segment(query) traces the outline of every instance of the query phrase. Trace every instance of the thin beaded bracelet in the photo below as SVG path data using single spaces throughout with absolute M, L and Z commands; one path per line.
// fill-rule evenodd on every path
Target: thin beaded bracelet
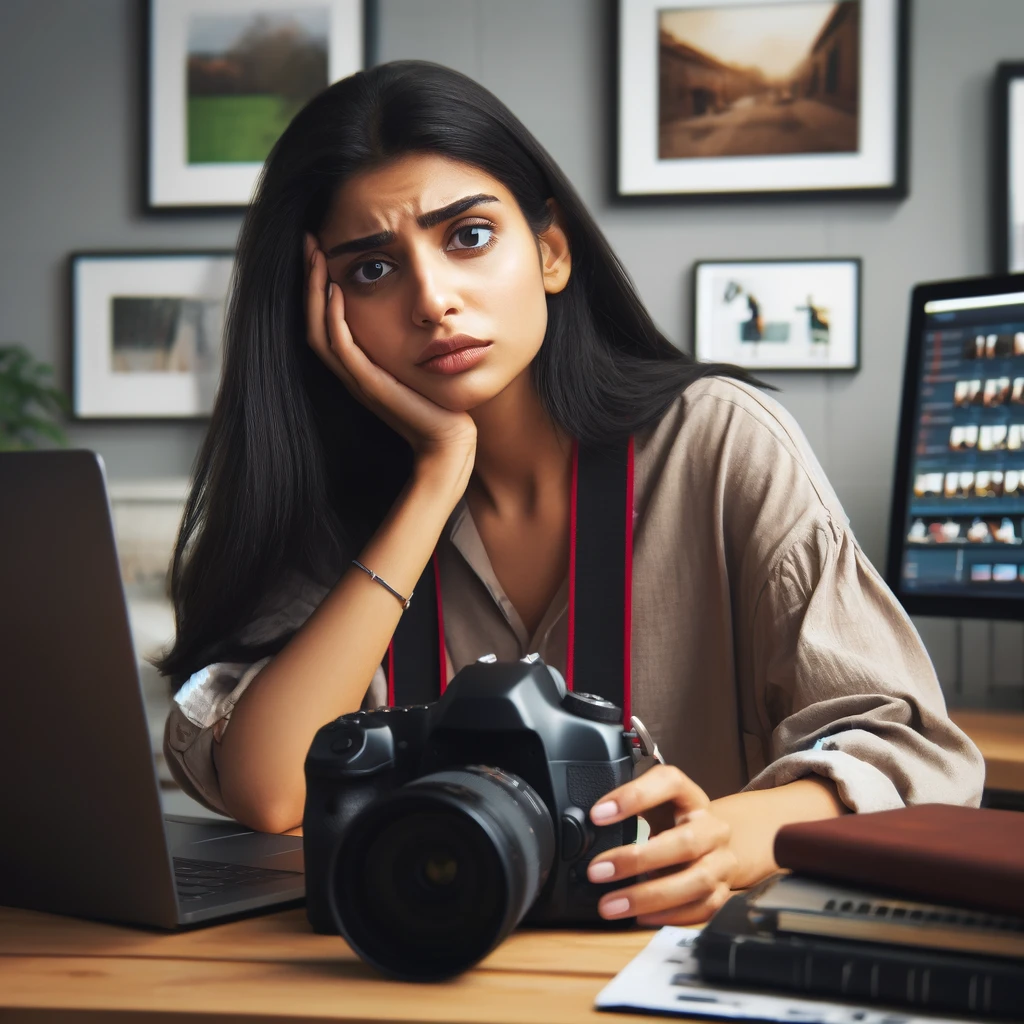
M 412 596 L 405 598 L 384 580 L 369 568 L 356 559 L 352 559 L 352 563 L 369 575 L 372 579 L 378 583 L 398 599 L 403 604 L 403 610 L 408 610 Z

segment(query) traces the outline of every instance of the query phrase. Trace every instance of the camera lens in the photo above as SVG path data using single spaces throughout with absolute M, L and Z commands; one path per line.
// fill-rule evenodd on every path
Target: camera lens
M 534 790 L 520 777 L 496 768 L 472 766 L 429 774 L 396 790 L 368 807 L 351 823 L 337 851 L 331 873 L 331 909 L 340 932 L 362 958 L 393 977 L 408 980 L 434 980 L 454 976 L 482 958 L 518 924 L 538 896 L 553 864 L 555 845 L 551 815 Z

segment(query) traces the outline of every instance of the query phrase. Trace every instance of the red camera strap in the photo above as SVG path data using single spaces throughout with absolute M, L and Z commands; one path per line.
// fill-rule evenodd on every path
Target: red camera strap
M 596 449 L 574 442 L 572 456 L 572 481 L 570 511 L 570 550 L 566 672 L 567 688 L 579 687 L 621 706 L 627 729 L 631 718 L 631 647 L 634 457 L 633 438 L 615 447 Z M 414 589 L 414 598 L 398 625 L 383 664 L 388 681 L 388 705 L 431 703 L 443 692 L 447 683 L 443 609 L 438 561 L 436 551 Z

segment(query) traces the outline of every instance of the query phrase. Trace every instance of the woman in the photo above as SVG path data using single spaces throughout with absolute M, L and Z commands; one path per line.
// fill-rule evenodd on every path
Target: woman
M 590 816 L 608 823 L 639 813 L 652 824 L 651 841 L 598 854 L 588 867 L 592 881 L 647 876 L 602 897 L 601 914 L 657 924 L 702 921 L 728 894 L 773 871 L 772 838 L 781 824 L 923 801 L 978 803 L 983 776 L 980 754 L 949 721 L 933 670 L 914 628 L 857 545 L 841 507 L 794 421 L 736 368 L 696 364 L 661 336 L 576 193 L 538 143 L 496 98 L 468 78 L 435 64 L 400 61 L 361 72 L 327 89 L 298 114 L 271 153 L 241 234 L 228 319 L 223 383 L 199 459 L 172 566 L 178 637 L 159 667 L 180 686 L 164 739 L 168 760 L 186 792 L 258 829 L 283 832 L 301 822 L 304 794 L 303 759 L 316 729 L 339 714 L 385 702 L 381 662 L 407 597 L 436 548 L 440 570 L 449 676 L 485 652 L 510 660 L 532 651 L 564 670 L 572 443 L 635 439 L 632 704 L 669 761 L 598 800 Z

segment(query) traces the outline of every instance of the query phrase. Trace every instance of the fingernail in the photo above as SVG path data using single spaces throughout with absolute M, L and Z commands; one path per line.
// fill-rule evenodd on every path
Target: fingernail
M 615 874 L 615 869 L 613 863 L 609 861 L 605 861 L 592 864 L 588 867 L 587 874 L 590 881 L 597 882 L 609 879 Z
M 327 300 L 329 304 L 330 302 L 333 291 L 333 282 L 330 282 L 328 286 L 327 295 Z
M 619 810 L 617 803 L 614 801 L 604 801 L 593 806 L 591 810 L 591 818 L 596 822 L 608 819 L 618 814 Z
M 628 898 L 622 897 L 610 900 L 601 905 L 601 912 L 606 917 L 613 917 L 622 916 L 630 911 L 630 902 Z

